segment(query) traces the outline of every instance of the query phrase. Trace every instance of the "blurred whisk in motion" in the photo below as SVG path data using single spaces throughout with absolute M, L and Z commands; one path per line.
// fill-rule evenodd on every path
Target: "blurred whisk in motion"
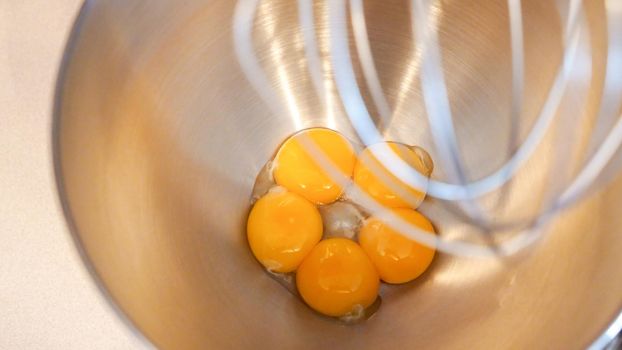
M 454 101 L 456 87 L 468 90 L 467 99 L 482 101 L 490 97 L 469 86 L 469 71 L 462 76 L 449 75 L 444 67 L 449 64 L 447 56 L 459 62 L 461 58 L 443 41 L 443 35 L 450 35 L 451 23 L 440 23 L 441 2 L 429 0 L 412 0 L 404 12 L 410 13 L 410 27 L 402 34 L 412 39 L 412 53 L 407 61 L 391 62 L 390 53 L 370 46 L 375 27 L 367 22 L 363 0 L 332 0 L 321 9 L 308 0 L 297 0 L 299 29 L 290 36 L 303 54 L 295 64 L 308 70 L 308 78 L 326 114 L 323 126 L 334 128 L 339 125 L 366 146 L 375 145 L 373 155 L 401 181 L 433 198 L 420 208 L 433 219 L 438 212 L 450 212 L 462 224 L 468 223 L 472 229 L 462 235 L 428 235 L 393 214 L 342 175 L 312 142 L 304 142 L 308 153 L 368 211 L 385 215 L 396 229 L 423 244 L 451 254 L 470 256 L 502 256 L 514 254 L 538 241 L 547 225 L 558 213 L 612 180 L 621 169 L 622 120 L 620 116 L 622 97 L 622 3 L 616 0 L 605 0 L 605 35 L 592 34 L 581 0 L 558 2 L 561 54 L 551 81 L 541 81 L 529 76 L 529 57 L 525 57 L 524 15 L 520 0 L 507 0 L 509 39 L 508 54 L 498 57 L 499 67 L 489 67 L 492 71 L 507 67 L 508 83 L 506 109 L 478 117 L 496 127 L 493 135 L 479 132 L 484 128 L 468 124 L 468 113 Z M 275 114 L 290 116 L 296 130 L 308 127 L 300 116 L 304 111 L 297 105 L 285 78 L 275 83 L 265 72 L 267 66 L 256 57 L 255 35 L 258 25 L 272 41 L 278 20 L 256 23 L 257 12 L 270 13 L 258 0 L 238 0 L 233 19 L 234 49 L 247 79 Z M 412 168 L 383 142 L 399 138 L 406 143 L 422 145 L 429 151 L 436 166 L 433 177 L 429 179 Z M 387 97 L 377 66 L 389 64 L 402 71 L 402 85 L 415 91 L 409 98 L 416 102 L 410 111 L 397 113 L 395 105 L 405 102 Z M 417 135 L 387 135 L 385 131 L 410 119 L 416 123 Z M 594 40 L 606 40 L 606 62 L 602 72 L 595 68 L 600 63 L 593 60 Z M 275 41 L 266 45 L 273 53 L 277 77 L 286 74 L 281 49 Z M 327 23 L 318 23 L 314 10 L 328 11 Z M 533 92 L 536 85 L 546 85 L 541 96 Z M 480 156 L 465 157 L 465 148 Z M 467 122 L 456 126 L 455 115 Z M 387 182 L 386 186 L 398 192 L 394 184 Z M 605 79 L 593 79 L 601 73 Z M 514 183 L 522 183 L 520 192 Z

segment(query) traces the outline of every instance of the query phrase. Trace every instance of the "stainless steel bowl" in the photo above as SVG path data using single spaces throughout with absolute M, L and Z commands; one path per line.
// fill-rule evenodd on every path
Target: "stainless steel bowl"
M 326 111 L 319 102 L 308 75 L 294 2 L 263 0 L 255 24 L 255 49 L 274 86 L 289 104 L 289 114 L 274 115 L 249 85 L 235 58 L 231 30 L 234 1 L 111 0 L 86 2 L 70 39 L 58 86 L 54 126 L 55 164 L 61 199 L 77 245 L 97 281 L 124 316 L 154 344 L 165 349 L 221 348 L 374 349 L 394 348 L 447 349 L 482 348 L 584 348 L 600 336 L 622 309 L 622 215 L 622 181 L 618 181 L 561 215 L 540 244 L 513 260 L 469 259 L 440 255 L 427 275 L 413 283 L 385 288 L 381 310 L 363 325 L 344 326 L 315 314 L 263 272 L 249 251 L 244 234 L 250 194 L 255 175 L 285 137 L 300 127 L 331 125 L 354 138 L 333 85 L 328 86 L 332 103 Z M 505 145 L 508 117 L 500 111 L 508 110 L 511 75 L 507 8 L 503 0 L 447 1 L 438 4 L 437 18 L 449 90 L 464 145 L 465 156 L 486 172 L 500 160 L 494 145 Z M 388 138 L 432 147 L 425 129 L 416 55 L 409 32 L 407 4 L 403 1 L 365 1 L 371 47 L 376 57 L 379 75 L 394 113 L 391 120 L 382 125 Z M 533 111 L 541 104 L 561 57 L 560 20 L 552 1 L 523 0 L 526 65 L 525 112 Z M 602 2 L 587 1 L 586 16 L 592 32 L 594 82 L 590 95 L 592 107 L 603 81 L 605 33 Z M 319 48 L 323 63 L 330 72 L 326 3 L 318 1 L 314 2 Z M 518 210 L 536 205 L 538 188 L 526 180 L 515 185 L 524 198 Z M 437 222 L 446 235 L 461 229 L 460 222 Z M 537 170 L 546 157 L 538 157 L 529 168 Z

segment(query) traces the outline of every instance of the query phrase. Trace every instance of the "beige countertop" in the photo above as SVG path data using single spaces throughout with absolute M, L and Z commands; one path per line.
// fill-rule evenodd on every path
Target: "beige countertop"
M 53 88 L 62 52 L 69 30 L 80 5 L 81 0 L 1 0 L 0 6 L 0 349 L 133 349 L 146 347 L 118 318 L 100 294 L 83 266 L 70 238 L 57 200 L 52 168 L 50 133 Z

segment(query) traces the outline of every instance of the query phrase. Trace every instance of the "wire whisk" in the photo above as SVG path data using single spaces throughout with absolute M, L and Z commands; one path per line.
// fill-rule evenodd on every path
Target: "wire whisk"
M 311 83 L 321 103 L 327 105 L 329 93 L 325 81 L 330 78 L 335 85 L 345 117 L 364 146 L 374 145 L 374 156 L 402 182 L 445 204 L 467 223 L 481 229 L 484 240 L 475 241 L 428 235 L 390 212 L 345 178 L 311 142 L 304 142 L 306 149 L 335 181 L 350 189 L 347 194 L 368 210 L 386 216 L 394 228 L 425 245 L 456 255 L 485 257 L 512 255 L 537 242 L 547 225 L 560 212 L 612 180 L 622 168 L 620 153 L 622 136 L 622 3 L 616 0 L 605 0 L 606 28 L 607 32 L 605 77 L 596 112 L 586 117 L 594 124 L 583 137 L 588 140 L 576 172 L 572 172 L 570 162 L 564 162 L 569 148 L 580 139 L 574 134 L 584 121 L 571 102 L 584 101 L 594 81 L 591 35 L 581 0 L 572 0 L 557 6 L 561 25 L 562 56 L 547 94 L 525 136 L 520 136 L 524 115 L 523 104 L 525 96 L 525 58 L 523 16 L 520 0 L 507 0 L 511 55 L 511 93 L 509 142 L 498 149 L 510 153 L 504 163 L 491 173 L 477 179 L 472 179 L 471 170 L 462 154 L 443 65 L 443 49 L 439 37 L 439 18 L 442 14 L 442 6 L 433 0 L 410 0 L 404 10 L 410 13 L 410 35 L 419 52 L 418 73 L 429 133 L 433 142 L 436 165 L 443 178 L 428 178 L 413 169 L 387 146 L 380 143 L 385 139 L 366 102 L 353 63 L 356 57 L 374 109 L 381 122 L 391 120 L 393 112 L 383 90 L 370 42 L 363 0 L 327 0 L 330 63 L 332 73 L 328 78 L 318 46 L 313 0 L 297 0 L 297 7 L 305 59 Z M 500 209 L 513 200 L 511 189 L 517 175 L 529 160 L 544 146 L 543 141 L 548 133 L 556 133 L 553 156 L 548 161 L 554 171 L 548 172 L 547 190 L 535 215 L 525 218 L 501 220 L 495 211 L 481 204 L 482 198 L 495 194 Z M 262 65 L 257 58 L 253 42 L 253 28 L 260 0 L 239 0 L 233 18 L 235 53 L 245 75 L 262 99 L 275 113 L 288 114 L 287 101 L 274 91 Z M 499 241 L 497 233 L 501 231 L 514 231 Z M 351 51 L 351 43 L 356 47 L 356 56 Z

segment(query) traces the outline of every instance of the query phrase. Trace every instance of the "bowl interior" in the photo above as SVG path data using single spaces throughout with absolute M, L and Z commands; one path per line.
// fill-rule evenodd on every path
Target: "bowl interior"
M 87 1 L 67 54 L 57 102 L 55 151 L 61 195 L 77 241 L 101 283 L 129 319 L 156 345 L 163 348 L 337 348 L 352 349 L 405 348 L 573 348 L 587 345 L 604 330 L 622 306 L 622 271 L 618 252 L 622 251 L 622 218 L 617 212 L 622 204 L 622 181 L 561 214 L 538 245 L 515 259 L 468 259 L 439 254 L 429 272 L 413 283 L 382 288 L 383 306 L 371 320 L 357 326 L 344 326 L 317 315 L 265 274 L 250 253 L 245 237 L 245 223 L 254 177 L 284 139 L 301 127 L 329 126 L 355 140 L 356 136 L 344 113 L 331 73 L 327 3 L 314 1 L 318 48 L 325 73 L 326 106 L 315 93 L 308 69 L 295 2 L 261 0 L 254 23 L 254 48 L 263 69 L 286 107 L 282 115 L 271 111 L 248 82 L 236 59 L 231 32 L 235 1 Z M 432 14 L 439 29 L 447 82 L 462 152 L 475 179 L 491 172 L 504 161 L 510 123 L 511 62 L 506 1 L 479 0 L 474 2 L 438 1 Z M 407 1 L 364 1 L 370 43 L 382 86 L 393 112 L 389 120 L 374 117 L 387 139 L 421 145 L 435 154 L 427 125 L 419 78 L 420 48 L 412 41 Z M 528 130 L 550 87 L 561 58 L 561 25 L 554 1 L 523 1 L 526 71 L 523 128 Z M 537 210 L 551 175 L 545 171 L 552 156 L 543 150 L 524 167 L 513 187 L 508 215 L 531 215 Z M 592 1 L 586 11 L 593 44 L 592 72 L 595 79 L 585 102 L 591 107 L 597 102 L 605 56 L 602 2 Z M 429 200 L 424 207 L 444 236 L 468 235 L 472 229 L 457 219 L 438 201 Z M 354 66 L 366 101 L 371 101 L 357 62 L 355 45 L 351 44 Z M 555 143 L 555 135 L 547 135 L 544 148 Z

